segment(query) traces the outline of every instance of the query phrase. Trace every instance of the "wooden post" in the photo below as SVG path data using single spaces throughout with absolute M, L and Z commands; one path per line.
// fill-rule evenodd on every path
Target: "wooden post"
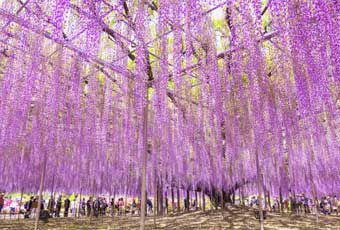
M 269 210 L 271 210 L 271 201 L 270 198 L 271 200 L 270 194 L 270 193 L 271 192 L 267 191 L 268 202 Z
M 224 211 L 225 207 L 224 196 L 223 188 L 221 186 L 221 210 L 222 220 L 224 220 Z
M 280 206 L 280 211 L 282 214 L 284 210 L 283 203 L 282 189 L 280 185 L 279 192 L 279 196 L 280 202 L 279 200 Z
M 316 210 L 316 223 L 318 226 L 319 220 L 319 202 L 317 198 L 318 197 L 315 197 L 315 201 L 314 201 L 316 209 L 315 212 Z
M 156 228 L 156 213 L 158 216 L 158 210 L 159 206 L 158 208 L 159 203 L 158 202 L 159 192 L 159 188 L 157 179 L 155 177 L 155 184 L 154 199 L 154 209 L 153 216 L 154 224 L 154 228 Z M 156 172 L 155 175 L 157 175 Z
M 82 188 L 80 191 L 79 197 L 80 195 L 79 199 L 78 208 L 78 213 L 77 217 L 80 218 L 81 208 L 82 208 L 81 203 L 82 205 L 82 198 L 81 200 L 82 196 Z
M 267 201 L 267 197 L 266 190 L 263 191 L 264 201 L 264 208 L 267 209 L 267 205 L 268 205 Z
M 213 195 L 212 190 L 211 188 L 210 195 L 210 209 L 212 212 L 213 209 L 213 205 L 214 207 L 213 202 Z
M 179 214 L 180 210 L 180 191 L 178 186 L 177 188 L 177 211 Z
M 189 212 L 190 208 L 190 193 L 189 189 L 187 189 L 186 194 L 186 205 L 185 203 L 186 208 L 186 212 Z
M 166 214 L 167 215 L 169 211 L 168 208 L 168 187 L 166 187 L 166 190 L 164 196 L 165 196 L 164 200 L 165 204 L 165 209 L 163 213 L 164 216 Z
M 42 171 L 40 184 L 39 189 L 39 193 L 38 206 L 36 212 L 37 212 L 35 222 L 35 228 L 33 229 L 37 230 L 38 229 L 38 225 L 40 214 L 42 198 L 43 198 L 42 195 L 43 187 L 45 178 L 45 174 L 47 161 L 47 154 L 45 151 L 44 155 L 44 159 L 41 171 Z
M 156 181 L 156 188 L 154 200 L 154 207 L 155 205 L 154 210 L 155 208 L 154 213 L 155 214 L 159 215 L 159 185 Z
M 115 211 L 116 206 L 114 205 L 116 205 L 115 198 L 116 193 L 114 193 L 113 200 L 113 204 L 114 208 L 113 206 L 113 212 L 112 216 L 114 219 Z M 140 203 L 140 205 L 141 205 L 141 204 Z
M 175 205 L 174 194 L 174 190 L 172 185 L 171 190 L 171 196 L 172 202 L 171 200 L 172 204 L 172 213 L 175 213 Z
M 157 184 L 157 213 L 158 217 L 159 215 L 163 215 L 163 194 L 162 185 L 159 181 Z
M 51 198 L 50 196 L 51 201 L 50 199 L 50 204 L 52 204 L 52 198 L 54 203 L 55 200 L 54 198 L 55 198 L 54 194 L 55 196 L 54 192 L 55 194 L 54 188 L 55 178 L 55 174 L 53 174 L 52 183 Z M 54 207 L 50 210 L 52 210 L 52 216 L 54 212 Z
M 92 198 L 92 204 L 95 200 L 95 195 L 94 197 L 95 191 L 94 193 L 95 183 L 95 179 L 93 179 L 92 190 L 92 196 L 91 194 Z M 90 224 L 92 220 L 92 218 L 94 215 L 94 210 L 93 206 L 90 210 Z
M 148 148 L 148 135 L 147 131 L 148 127 L 148 103 L 149 105 L 148 98 L 148 87 L 146 83 L 146 87 L 145 104 L 143 110 L 143 143 L 142 164 L 142 173 L 141 194 L 141 207 L 140 226 L 140 230 L 144 230 L 145 229 L 145 225 L 146 205 L 146 170 L 147 166 Z
M 201 211 L 202 209 L 202 199 L 203 195 L 202 197 L 203 191 L 201 190 L 199 198 L 199 206 Z
M 163 192 L 163 187 L 162 183 L 160 183 L 159 192 L 159 209 L 160 213 L 158 214 L 163 215 L 164 212 L 163 207 L 163 199 L 164 201 Z
M 242 205 L 244 207 L 245 206 L 245 202 L 244 191 L 244 184 L 243 184 L 240 189 L 241 189 Z
M 195 211 L 199 210 L 198 209 L 198 193 L 196 189 L 195 191 Z
M 256 160 L 257 178 L 258 196 L 259 205 L 260 223 L 260 229 L 263 230 L 264 230 L 264 220 L 262 206 L 261 186 L 262 184 L 261 180 L 262 176 L 260 169 L 259 162 L 258 150 L 256 148 L 255 156 L 256 154 Z
M 204 191 L 201 192 L 202 198 L 202 209 L 204 213 L 206 209 L 205 208 L 205 196 Z
M 235 205 L 235 190 L 233 190 L 232 195 L 232 204 Z
M 268 207 L 268 203 L 267 201 L 268 197 L 268 193 L 266 187 L 264 183 L 264 177 L 262 172 L 261 175 L 261 179 L 263 192 L 264 200 L 264 206 L 266 210 Z
M 20 203 L 19 208 L 18 217 L 18 221 L 20 217 L 20 213 L 22 204 L 23 193 L 23 189 L 21 189 Z
M 239 192 L 239 204 L 241 207 L 242 203 L 242 199 L 241 190 L 241 185 L 238 190 Z
M 314 197 L 315 201 L 314 201 L 316 209 L 315 212 L 316 210 L 316 225 L 318 225 L 319 221 L 319 204 L 317 196 L 317 192 L 316 187 L 314 182 L 312 173 L 311 168 L 311 163 L 309 160 L 308 164 L 309 162 L 309 171 L 310 181 L 312 185 L 312 193 Z

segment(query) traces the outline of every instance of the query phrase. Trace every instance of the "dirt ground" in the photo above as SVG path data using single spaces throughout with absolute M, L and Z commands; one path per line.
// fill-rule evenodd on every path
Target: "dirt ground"
M 209 211 L 204 213 L 200 211 L 183 214 L 176 216 L 157 217 L 155 225 L 154 217 L 148 217 L 146 223 L 146 229 L 164 229 L 168 230 L 202 229 L 259 229 L 259 221 L 255 219 L 253 211 L 232 207 L 225 211 L 223 219 L 221 211 Z M 113 229 L 139 229 L 139 217 L 125 216 L 127 217 L 83 218 L 60 218 L 50 219 L 48 223 L 39 222 L 39 229 L 43 230 L 54 229 L 62 230 L 67 229 Z M 314 215 L 296 215 L 273 213 L 269 213 L 265 222 L 265 229 L 336 229 L 340 230 L 340 216 L 328 216 L 320 215 L 318 224 Z M 6 229 L 25 230 L 34 228 L 34 220 L 30 219 L 8 220 L 0 219 L 0 229 Z

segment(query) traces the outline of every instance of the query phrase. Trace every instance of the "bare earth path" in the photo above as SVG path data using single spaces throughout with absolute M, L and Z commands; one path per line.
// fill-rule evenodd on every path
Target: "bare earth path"
M 153 217 L 148 217 L 146 223 L 147 229 L 174 229 L 178 230 L 193 229 L 259 229 L 258 220 L 255 219 L 252 211 L 233 207 L 224 212 L 225 219 L 222 220 L 221 211 L 205 212 L 193 212 L 176 216 L 158 217 L 156 221 L 156 228 Z M 50 219 L 48 223 L 40 222 L 40 229 L 44 230 L 53 229 L 86 229 L 139 229 L 139 217 L 116 217 L 113 219 L 109 217 L 101 218 L 59 218 Z M 303 215 L 299 216 L 286 214 L 282 215 L 274 213 L 270 213 L 265 221 L 265 229 L 335 229 L 340 230 L 340 216 L 320 216 L 318 226 L 316 223 L 315 216 L 310 215 L 306 216 Z M 33 219 L 5 220 L 0 220 L 0 229 L 7 229 L 24 230 L 33 229 L 34 223 Z

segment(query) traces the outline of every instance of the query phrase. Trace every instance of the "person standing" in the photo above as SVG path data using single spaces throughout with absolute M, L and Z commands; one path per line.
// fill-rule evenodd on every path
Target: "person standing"
M 0 214 L 1 216 L 2 208 L 3 210 L 5 200 L 4 199 L 4 194 L 0 194 Z
M 48 206 L 48 210 L 51 216 L 53 216 L 53 214 L 55 210 L 55 201 L 53 196 L 51 196 L 50 200 L 49 198 Z
M 250 207 L 254 207 L 252 206 L 256 205 L 256 200 L 255 196 L 252 196 L 250 203 Z
M 96 217 L 98 217 L 100 213 L 100 202 L 101 202 L 98 196 L 94 201 L 92 206 L 93 210 L 93 215 Z
M 10 206 L 10 217 L 13 215 L 15 215 L 16 209 L 18 205 L 17 206 L 17 201 L 13 198 L 11 201 L 9 208 Z
M 131 215 L 134 215 L 136 211 L 137 206 L 135 200 L 136 199 L 133 199 L 131 207 Z
M 44 203 L 45 205 L 45 200 L 42 198 L 41 197 L 40 209 L 40 213 L 45 210 L 45 206 Z M 38 198 L 40 199 L 39 196 Z M 40 215 L 40 214 L 39 213 L 39 215 Z
M 25 209 L 24 214 L 24 218 L 29 218 L 29 213 L 30 215 L 29 210 L 29 206 L 30 200 L 29 200 L 25 202 L 24 205 L 24 211 Z M 31 198 L 32 200 L 32 197 Z
M 283 203 L 283 210 L 282 208 L 283 211 L 286 210 L 288 211 L 289 209 L 289 200 L 287 199 L 285 199 Z
M 114 216 L 115 204 L 114 198 L 112 198 L 110 203 L 111 211 L 111 216 Z
M 90 197 L 87 201 L 86 203 L 87 215 L 89 217 L 91 213 L 92 205 L 92 197 Z
M 69 198 L 66 198 L 64 202 L 64 217 L 67 217 L 68 215 L 69 210 L 70 206 L 70 202 Z
M 77 209 L 77 205 L 76 198 L 74 198 L 71 202 L 71 212 L 74 217 L 76 216 Z
M 62 202 L 62 196 L 60 195 L 57 200 L 56 204 L 56 208 L 55 217 L 60 217 L 60 214 Z
M 26 211 L 25 215 L 24 216 L 25 218 L 29 218 L 30 215 L 32 210 L 33 205 L 33 201 L 34 197 L 32 196 L 31 196 L 29 201 L 27 201 L 25 205 L 24 206 L 24 207 Z
M 153 205 L 151 200 L 149 199 L 147 199 L 147 213 L 152 214 L 153 212 Z
M 197 202 L 195 198 L 192 202 L 192 208 L 196 210 Z
M 119 198 L 118 203 L 119 211 L 119 215 L 122 215 L 123 214 L 124 202 L 123 198 Z
M 308 196 L 307 198 L 304 194 L 303 197 L 303 202 L 304 210 L 305 214 L 310 213 L 309 201 Z
M 86 204 L 85 198 L 82 199 L 84 200 L 80 200 L 80 208 L 79 206 L 80 210 L 80 214 L 83 216 L 85 216 Z
M 137 214 L 139 215 L 141 212 L 141 201 L 139 198 L 137 205 Z
M 106 216 L 104 215 L 106 215 L 106 211 L 108 206 L 108 204 L 105 197 L 104 199 L 103 197 L 102 202 L 102 215 Z
M 38 197 L 37 197 L 33 199 L 31 213 L 33 213 L 34 217 L 36 215 L 36 211 L 38 206 Z
M 338 201 L 336 195 L 334 195 L 331 202 L 332 206 L 332 212 L 336 214 L 337 216 L 338 214 Z

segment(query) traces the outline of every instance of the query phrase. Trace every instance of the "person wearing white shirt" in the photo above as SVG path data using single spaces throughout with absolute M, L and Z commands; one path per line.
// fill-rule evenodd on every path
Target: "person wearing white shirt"
M 71 213 L 74 215 L 72 216 L 76 216 L 77 210 L 77 203 L 76 199 L 73 199 L 71 202 Z

